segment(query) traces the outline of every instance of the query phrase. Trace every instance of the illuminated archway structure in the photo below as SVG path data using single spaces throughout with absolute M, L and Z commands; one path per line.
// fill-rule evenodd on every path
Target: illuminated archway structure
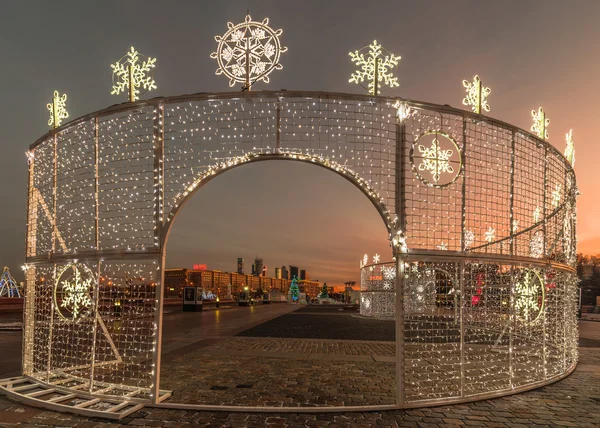
M 373 406 L 369 408 L 411 407 L 473 400 L 532 388 L 562 378 L 574 369 L 577 358 L 575 247 L 575 177 L 572 167 L 555 148 L 530 133 L 493 119 L 450 107 L 391 98 L 331 93 L 287 91 L 201 94 L 162 98 L 119 105 L 81 117 L 51 131 L 29 147 L 29 165 L 26 294 L 23 374 L 49 385 L 68 378 L 89 394 L 127 396 L 142 403 L 160 404 L 168 394 L 159 391 L 164 259 L 169 228 L 178 210 L 198 187 L 228 169 L 247 162 L 276 159 L 296 160 L 318 164 L 348 178 L 374 203 L 385 222 L 396 262 L 362 268 L 384 271 L 360 284 L 373 312 L 385 307 L 396 316 L 397 403 L 393 406 Z M 453 280 L 456 306 L 443 311 L 419 306 L 418 285 L 440 270 Z M 66 306 L 86 309 L 59 316 L 60 299 L 69 299 Z M 532 238 L 538 248 L 543 247 L 531 258 Z M 71 272 L 66 280 L 57 277 L 67 269 Z M 377 293 L 385 302 L 372 300 Z

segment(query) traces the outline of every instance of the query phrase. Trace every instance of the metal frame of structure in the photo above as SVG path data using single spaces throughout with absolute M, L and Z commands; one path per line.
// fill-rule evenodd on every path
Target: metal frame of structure
M 268 411 L 327 411 L 413 407 L 480 399 L 531 389 L 564 377 L 574 369 L 577 359 L 575 248 L 575 212 L 576 184 L 573 168 L 553 146 L 525 131 L 497 120 L 454 108 L 393 98 L 318 92 L 257 92 L 196 94 L 120 104 L 79 118 L 50 131 L 30 147 L 23 361 L 23 376 L 48 385 L 58 375 L 72 379 L 78 390 L 92 396 L 125 396 L 143 403 L 168 407 Z M 386 266 L 395 272 L 385 291 L 387 310 L 396 316 L 396 406 L 282 408 L 210 406 L 161 403 L 170 393 L 160 390 L 163 289 L 166 244 L 173 219 L 192 194 L 214 177 L 236 166 L 263 160 L 303 161 L 324 167 L 348 179 L 372 201 L 387 227 L 395 263 Z M 446 186 L 433 186 L 414 170 L 410 154 L 421 135 L 434 131 L 450 136 L 460 150 L 461 168 Z M 450 311 L 425 311 L 407 303 L 419 276 L 440 268 L 456 278 L 456 306 Z M 518 291 L 519 271 L 535 268 L 547 288 L 542 312 L 534 322 L 519 316 L 536 310 L 533 302 L 517 303 L 529 291 Z M 89 295 L 89 299 L 70 299 L 80 305 L 92 304 L 71 318 L 57 316 L 56 288 Z M 56 275 L 72 264 L 93 275 L 83 288 L 66 282 Z M 544 237 L 541 257 L 530 257 L 531 237 L 539 231 Z M 486 288 L 475 306 L 468 300 L 484 272 Z M 363 283 L 364 295 L 378 291 L 376 282 Z M 530 213 L 539 206 L 540 217 L 534 222 Z M 563 190 L 558 204 L 550 192 Z M 465 243 L 466 231 L 473 236 Z

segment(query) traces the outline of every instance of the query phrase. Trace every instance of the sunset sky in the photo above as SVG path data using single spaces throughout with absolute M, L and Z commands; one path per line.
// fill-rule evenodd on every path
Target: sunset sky
M 363 93 L 363 88 L 347 82 L 353 69 L 348 53 L 376 40 L 401 58 L 397 72 L 400 88 L 384 89 L 383 94 L 460 107 L 464 95 L 462 81 L 478 74 L 490 89 L 490 116 L 529 130 L 532 110 L 542 105 L 550 121 L 549 142 L 563 152 L 566 133 L 572 128 L 576 149 L 576 171 L 581 195 L 578 201 L 578 252 L 600 254 L 600 204 L 598 184 L 600 153 L 594 134 L 599 84 L 600 1 L 421 1 L 417 2 L 387 1 L 367 2 L 349 1 L 109 1 L 98 2 L 52 1 L 3 1 L 0 17 L 1 90 L 0 119 L 2 126 L 0 189 L 2 199 L 0 261 L 21 278 L 19 268 L 24 259 L 27 165 L 24 153 L 29 145 L 48 130 L 46 105 L 55 89 L 68 94 L 68 108 L 71 119 L 125 100 L 110 94 L 112 64 L 132 46 L 158 61 L 154 77 L 159 88 L 145 97 L 237 90 L 229 87 L 227 78 L 215 75 L 216 62 L 208 56 L 217 48 L 214 37 L 227 31 L 226 21 L 241 22 L 248 8 L 255 21 L 268 17 L 273 28 L 283 28 L 282 43 L 289 49 L 281 58 L 283 70 L 272 73 L 270 85 L 258 84 L 254 89 L 287 89 Z M 358 261 L 364 253 L 391 258 L 385 227 L 369 200 L 347 181 L 322 168 L 304 164 L 270 161 L 239 167 L 214 179 L 193 197 L 176 220 L 169 242 L 168 267 L 190 267 L 195 263 L 206 263 L 210 269 L 234 270 L 237 257 L 244 257 L 248 272 L 255 256 L 262 257 L 272 273 L 275 266 L 294 264 L 309 271 L 311 277 L 332 285 L 359 279 Z

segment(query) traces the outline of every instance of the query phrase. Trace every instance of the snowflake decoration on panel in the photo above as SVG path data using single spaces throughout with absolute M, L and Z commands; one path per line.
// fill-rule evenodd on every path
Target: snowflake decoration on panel
M 66 109 L 67 94 L 59 95 L 58 91 L 54 91 L 53 96 L 53 101 L 47 104 L 47 108 L 50 113 L 50 117 L 48 121 L 48 125 L 54 128 L 59 127 L 62 123 L 63 119 L 70 117 Z
M 378 264 L 380 260 L 380 256 L 379 254 L 375 254 L 375 256 L 373 258 L 373 263 L 377 264 L 377 262 Z
M 349 53 L 352 62 L 361 68 L 353 72 L 348 82 L 359 84 L 369 91 L 370 94 L 377 96 L 380 92 L 382 81 L 391 88 L 399 86 L 398 78 L 393 76 L 390 69 L 396 67 L 401 57 L 393 54 L 388 50 L 384 48 L 374 40 L 372 44 L 354 52 Z M 367 81 L 367 88 L 362 84 Z
M 542 107 L 539 107 L 538 111 L 532 110 L 533 126 L 532 124 L 531 131 L 534 132 L 540 139 L 548 139 L 549 137 L 547 130 L 550 120 L 546 118 L 546 115 Z
M 447 135 L 437 131 L 426 133 L 417 139 L 413 145 L 410 155 L 412 165 L 421 180 L 427 184 L 436 187 L 442 187 L 450 184 L 456 180 L 462 168 L 462 161 L 460 151 L 455 141 Z M 425 172 L 429 173 L 431 177 L 431 181 L 424 178 L 420 172 Z M 414 150 L 416 146 L 418 153 Z M 425 144 L 418 144 L 421 142 Z
M 538 229 L 533 235 L 530 240 L 530 257 L 537 258 L 541 258 L 543 254 L 544 250 L 544 236 L 542 231 Z
M 515 284 L 515 310 L 519 318 L 526 323 L 533 323 L 540 317 L 543 312 L 545 295 L 545 287 L 539 274 L 535 271 L 531 269 L 526 269 L 520 273 Z
M 129 102 L 137 101 L 141 95 L 140 88 L 145 92 L 158 88 L 150 73 L 155 66 L 156 58 L 148 58 L 142 62 L 141 57 L 145 57 L 137 52 L 132 46 L 130 51 L 116 63 L 111 65 L 113 72 L 113 85 L 111 94 L 116 95 L 128 89 L 129 93 Z
M 57 275 L 54 290 L 54 299 L 56 311 L 61 318 L 68 321 L 74 321 L 86 315 L 92 305 L 91 293 L 95 284 L 95 277 L 91 270 L 85 266 L 80 264 L 72 264 L 65 267 Z
M 393 267 L 385 267 L 384 265 L 383 272 L 384 279 L 390 281 L 396 278 L 396 269 Z
M 468 229 L 464 231 L 464 243 L 465 249 L 466 249 L 470 248 L 472 244 L 473 244 L 475 239 L 475 235 L 473 231 Z
M 495 236 L 495 229 L 494 229 L 491 227 L 484 233 L 486 242 L 490 243 L 494 240 Z
M 564 155 L 567 160 L 571 165 L 572 166 L 574 166 L 575 160 L 575 154 L 574 143 L 572 133 L 572 128 L 566 135 L 566 145 Z
M 487 101 L 487 96 L 491 93 L 491 89 L 488 87 L 483 87 L 482 83 L 479 76 L 476 74 L 472 82 L 463 79 L 463 85 L 466 89 L 467 94 L 463 100 L 463 105 L 470 106 L 475 113 L 480 114 L 482 109 L 486 112 L 490 112 L 490 107 Z
M 211 53 L 210 57 L 217 60 L 218 66 L 216 72 L 217 76 L 222 74 L 230 79 L 229 86 L 233 87 L 237 82 L 244 84 L 244 89 L 250 90 L 253 84 L 259 81 L 269 82 L 269 75 L 274 69 L 279 70 L 283 68 L 279 61 L 281 54 L 287 52 L 287 47 L 281 46 L 280 39 L 283 29 L 273 30 L 268 25 L 270 19 L 266 18 L 261 22 L 252 21 L 251 15 L 246 15 L 244 22 L 235 25 L 231 22 L 227 22 L 228 30 L 223 36 L 215 36 L 218 46 L 216 52 Z
M 556 208 L 560 204 L 562 187 L 560 184 L 556 184 L 555 189 L 552 193 L 552 206 Z
M 437 248 L 442 251 L 444 251 L 448 250 L 447 244 L 443 242 L 441 242 L 438 246 Z

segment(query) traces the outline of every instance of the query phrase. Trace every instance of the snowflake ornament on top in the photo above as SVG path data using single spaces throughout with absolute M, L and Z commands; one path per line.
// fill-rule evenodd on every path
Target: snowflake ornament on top
M 228 86 L 232 87 L 237 83 L 243 83 L 243 90 L 250 90 L 253 84 L 259 81 L 269 82 L 269 74 L 274 70 L 279 70 L 283 68 L 279 61 L 281 54 L 287 52 L 287 47 L 281 46 L 280 39 L 283 29 L 273 30 L 268 25 L 270 19 L 266 18 L 261 22 L 253 21 L 249 13 L 245 18 L 244 22 L 236 25 L 231 22 L 227 22 L 228 30 L 223 36 L 215 36 L 218 46 L 216 52 L 211 53 L 210 57 L 217 60 L 218 66 L 216 72 L 217 76 L 222 74 L 230 79 Z
M 531 131 L 534 132 L 540 139 L 548 139 L 549 137 L 547 130 L 548 125 L 549 127 L 550 120 L 546 116 L 545 112 L 544 112 L 542 107 L 539 107 L 538 111 L 532 110 L 533 126 L 532 124 Z
M 129 93 L 129 101 L 134 102 L 139 99 L 142 90 L 146 92 L 157 88 L 156 84 L 152 77 L 151 72 L 155 66 L 156 58 L 148 58 L 142 62 L 141 57 L 145 57 L 131 47 L 130 51 L 116 63 L 111 65 L 113 72 L 113 85 L 111 94 L 116 95 L 128 89 Z
M 59 95 L 58 91 L 54 91 L 52 103 L 47 103 L 47 108 L 50 112 L 50 117 L 48 123 L 49 126 L 56 128 L 60 126 L 63 119 L 70 117 L 66 109 L 67 94 Z
M 487 97 L 491 92 L 491 88 L 483 86 L 479 76 L 476 74 L 472 82 L 463 79 L 463 85 L 466 89 L 467 94 L 463 100 L 463 105 L 470 106 L 475 113 L 480 114 L 482 109 L 486 112 L 490 112 L 490 107 L 487 101 Z
M 359 84 L 369 91 L 370 94 L 377 96 L 379 93 L 383 82 L 391 88 L 399 86 L 398 78 L 393 76 L 391 69 L 398 66 L 399 61 L 401 57 L 395 55 L 380 45 L 374 40 L 372 44 L 354 52 L 349 53 L 352 62 L 356 64 L 360 68 L 351 75 L 349 82 Z M 366 80 L 367 86 L 362 85 Z
M 575 153 L 573 137 L 572 132 L 572 128 L 566 135 L 566 145 L 564 153 L 564 155 L 567 160 L 571 165 L 572 166 L 574 166 L 575 160 Z

